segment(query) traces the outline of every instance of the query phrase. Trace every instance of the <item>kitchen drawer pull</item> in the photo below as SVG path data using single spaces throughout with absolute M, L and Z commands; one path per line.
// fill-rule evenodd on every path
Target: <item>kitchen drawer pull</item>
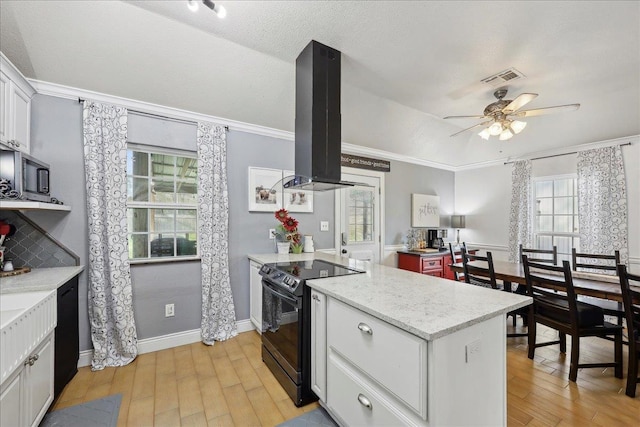
M 371 328 L 366 324 L 362 322 L 361 321 L 358 325 L 358 329 L 364 333 L 371 335 L 373 335 L 373 332 Z
M 370 410 L 372 410 L 372 406 L 371 402 L 367 397 L 360 393 L 357 398 L 360 404 L 369 409 Z

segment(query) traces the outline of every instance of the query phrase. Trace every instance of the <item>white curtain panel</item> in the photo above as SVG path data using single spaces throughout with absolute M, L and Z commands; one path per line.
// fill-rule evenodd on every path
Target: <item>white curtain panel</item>
M 527 248 L 531 247 L 532 239 L 532 226 L 531 187 L 532 183 L 531 172 L 531 160 L 514 162 L 512 169 L 512 192 L 510 209 L 508 253 L 510 262 L 521 262 L 519 258 L 519 243 Z
M 127 235 L 127 192 L 126 169 L 127 109 L 85 100 L 83 110 L 84 156 L 86 181 L 89 236 L 88 309 L 93 348 L 92 370 L 100 370 L 107 366 L 123 366 L 134 360 L 138 353 L 136 327 L 133 313 L 132 294 Z
M 198 123 L 197 141 L 198 163 L 198 248 L 201 261 L 202 283 L 202 302 L 201 335 L 204 344 L 213 345 L 215 341 L 222 341 L 237 336 L 237 330 L 234 303 L 230 285 L 228 253 L 228 233 L 229 213 L 226 160 L 226 133 L 224 127 L 207 123 Z
M 612 146 L 579 152 L 577 165 L 578 177 L 579 222 L 580 236 L 580 252 L 596 254 L 614 254 L 614 250 L 619 250 L 622 264 L 626 264 L 628 259 L 628 235 L 626 183 L 622 153 L 620 146 Z

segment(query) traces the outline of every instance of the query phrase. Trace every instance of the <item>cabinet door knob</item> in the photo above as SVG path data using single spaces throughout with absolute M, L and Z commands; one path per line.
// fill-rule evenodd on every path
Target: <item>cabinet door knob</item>
M 360 393 L 359 393 L 357 398 L 360 404 L 367 408 L 367 409 L 372 410 L 372 406 L 371 402 L 367 397 Z
M 358 324 L 358 329 L 364 333 L 371 335 L 373 335 L 373 332 L 371 328 L 366 324 L 361 322 L 361 323 Z
M 314 294 L 312 297 L 312 299 L 318 302 L 320 302 L 320 297 L 319 299 L 318 295 Z

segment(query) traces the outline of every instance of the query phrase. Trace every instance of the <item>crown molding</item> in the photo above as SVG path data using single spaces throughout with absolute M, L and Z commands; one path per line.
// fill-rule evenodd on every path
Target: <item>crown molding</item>
M 81 98 L 121 105 L 129 109 L 171 118 L 194 121 L 205 121 L 228 126 L 230 130 L 250 133 L 279 139 L 294 142 L 295 137 L 293 132 L 223 118 L 131 99 L 32 79 L 26 79 L 35 89 L 40 94 L 74 100 Z M 574 152 L 622 144 L 627 142 L 636 143 L 640 141 L 640 135 L 619 138 L 536 152 L 518 158 L 505 158 L 483 162 L 473 163 L 461 166 L 455 166 L 386 151 L 343 142 L 342 150 L 347 153 L 368 156 L 374 156 L 386 160 L 392 160 L 455 172 L 503 165 L 507 162 L 573 153 Z
M 228 126 L 230 130 L 251 133 L 276 138 L 293 141 L 295 137 L 293 133 L 276 129 L 223 118 L 180 109 L 112 95 L 105 94 L 93 91 L 66 86 L 37 80 L 27 79 L 31 85 L 35 88 L 38 94 L 46 95 L 61 98 L 77 100 L 80 98 L 120 105 L 132 110 L 183 120 L 187 120 L 195 122 L 203 121 Z

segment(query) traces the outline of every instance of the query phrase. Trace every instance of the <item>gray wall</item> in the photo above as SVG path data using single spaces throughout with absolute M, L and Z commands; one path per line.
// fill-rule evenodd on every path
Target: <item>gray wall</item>
M 402 162 L 391 161 L 391 172 L 386 174 L 385 179 L 385 245 L 396 245 L 402 243 L 407 230 L 411 227 L 411 193 L 435 195 L 440 197 L 441 227 L 448 228 L 448 217 L 454 213 L 454 172 Z M 448 240 L 453 240 L 450 233 Z
M 27 213 L 29 217 L 79 256 L 81 264 L 87 266 L 88 254 L 82 136 L 82 107 L 77 101 L 38 95 L 32 101 L 32 154 L 51 164 L 52 170 L 51 180 L 52 194 L 73 208 L 68 213 L 45 211 Z M 294 142 L 252 134 L 230 131 L 228 135 L 227 165 L 230 212 L 229 255 L 231 283 L 236 309 L 236 319 L 249 319 L 249 274 L 247 254 L 274 252 L 274 241 L 268 238 L 268 229 L 276 226 L 277 222 L 272 213 L 248 212 L 248 170 L 250 166 L 290 170 L 294 169 Z M 132 265 L 134 308 L 139 338 L 142 339 L 196 329 L 200 327 L 200 265 L 198 261 Z M 392 164 L 392 172 L 386 175 L 386 244 L 398 244 L 410 224 L 410 196 L 412 192 L 440 195 L 442 213 L 453 213 L 453 173 L 395 161 Z M 129 114 L 129 139 L 137 143 L 195 150 L 195 125 L 174 122 Z M 313 234 L 316 249 L 334 248 L 334 192 L 314 193 L 314 213 L 292 213 L 300 222 L 299 229 L 303 234 Z M 87 275 L 84 271 L 80 277 L 80 350 L 87 350 L 91 348 L 87 310 Z M 164 306 L 168 303 L 175 303 L 175 317 L 164 318 Z M 329 232 L 319 232 L 321 220 L 330 221 Z

